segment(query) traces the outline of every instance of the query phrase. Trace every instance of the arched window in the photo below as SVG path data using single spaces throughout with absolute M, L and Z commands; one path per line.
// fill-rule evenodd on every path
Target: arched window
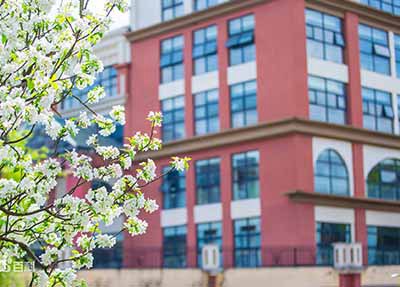
M 336 195 L 346 196 L 350 195 L 349 182 L 348 172 L 345 164 L 343 160 L 337 152 L 331 149 L 326 149 L 318 157 L 314 171 L 314 184 L 315 192 Z
M 372 198 L 376 198 L 390 200 L 400 200 L 400 159 L 387 159 L 380 162 L 372 169 L 368 175 L 367 180 L 367 191 L 368 197 Z

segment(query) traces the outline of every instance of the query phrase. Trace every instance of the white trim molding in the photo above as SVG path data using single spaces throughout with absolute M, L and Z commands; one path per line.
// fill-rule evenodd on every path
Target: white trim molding
M 257 78 L 257 72 L 256 61 L 246 63 L 229 67 L 227 73 L 228 81 L 228 85 L 231 85 L 248 81 L 253 80 Z
M 259 217 L 261 214 L 261 207 L 260 200 L 261 199 L 257 198 L 255 199 L 237 200 L 231 202 L 231 216 L 232 220 L 246 218 L 255 217 Z
M 387 159 L 392 158 L 400 159 L 400 150 L 386 148 L 367 145 L 364 145 L 363 148 L 364 175 L 364 179 L 366 180 L 370 172 L 377 164 L 383 160 Z
M 162 100 L 170 98 L 177 96 L 184 95 L 185 93 L 185 84 L 184 79 L 180 80 L 162 84 L 159 85 L 159 100 Z
M 196 94 L 197 93 L 220 88 L 219 87 L 219 82 L 218 71 L 213 71 L 215 72 L 211 72 L 195 76 L 192 77 L 192 94 Z
M 349 79 L 348 73 L 348 69 L 347 65 L 341 64 L 336 63 L 308 57 L 308 74 L 314 76 L 335 80 L 345 83 L 348 83 Z
M 161 227 L 163 227 L 178 226 L 187 224 L 187 217 L 188 219 L 187 212 L 187 208 L 179 208 L 175 209 L 171 209 L 163 210 L 161 212 Z
M 222 204 L 220 203 L 214 203 L 216 204 L 196 205 L 194 208 L 194 220 L 196 224 L 198 223 L 202 223 L 220 221 L 222 220 Z
M 382 212 L 375 211 L 371 211 L 367 210 L 366 213 L 366 225 L 379 226 L 391 227 L 395 227 L 400 228 L 400 214 L 398 213 Z

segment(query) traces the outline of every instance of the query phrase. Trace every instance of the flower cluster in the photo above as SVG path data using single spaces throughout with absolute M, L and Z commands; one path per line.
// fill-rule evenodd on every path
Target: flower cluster
M 106 116 L 94 113 L 89 106 L 105 96 L 105 89 L 97 86 L 87 94 L 86 100 L 79 99 L 83 110 L 77 118 L 61 119 L 57 116 L 56 107 L 67 99 L 73 97 L 72 88 L 84 89 L 94 82 L 96 73 L 103 71 L 103 64 L 93 53 L 93 48 L 108 29 L 110 22 L 108 16 L 114 8 L 122 11 L 127 8 L 126 0 L 107 0 L 103 12 L 97 14 L 89 10 L 77 0 L 15 0 L 13 1 L 0 1 L 0 107 L 0 237 L 1 244 L 0 261 L 10 258 L 22 259 L 29 258 L 40 268 L 33 274 L 35 286 L 82 286 L 75 272 L 82 268 L 91 268 L 93 263 L 93 248 L 112 248 L 116 242 L 115 236 L 102 233 L 100 226 L 113 224 L 117 219 L 124 219 L 122 229 L 133 236 L 143 234 L 149 226 L 141 217 L 141 212 L 152 213 L 159 208 L 153 199 L 145 197 L 142 187 L 158 179 L 155 161 L 137 154 L 161 149 L 161 140 L 155 137 L 157 128 L 161 126 L 163 116 L 157 112 L 150 112 L 148 116 L 151 132 L 147 133 L 138 132 L 128 139 L 122 149 L 103 145 L 100 136 L 107 137 L 115 132 L 117 124 L 125 124 L 124 108 L 118 105 Z M 90 149 L 90 155 L 77 150 L 60 151 L 59 142 L 73 140 L 82 130 L 92 126 L 98 127 L 98 134 L 91 135 L 87 140 Z M 30 150 L 26 145 L 26 141 L 38 127 L 54 141 L 54 150 L 41 152 Z M 188 168 L 189 158 L 172 158 L 171 169 L 183 170 Z M 66 191 L 61 194 L 54 192 L 60 179 L 66 175 L 70 176 Z M 93 185 L 84 196 L 76 191 L 96 181 L 110 183 L 110 188 Z M 33 252 L 34 246 L 42 246 L 41 250 Z M 68 263 L 69 269 L 62 264 Z

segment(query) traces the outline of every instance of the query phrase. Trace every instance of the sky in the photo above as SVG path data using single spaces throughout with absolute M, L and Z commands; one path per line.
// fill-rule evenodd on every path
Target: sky
M 113 11 L 112 16 L 113 24 L 111 25 L 111 29 L 115 29 L 123 26 L 127 26 L 129 23 L 129 11 L 122 13 L 118 12 L 115 8 L 115 11 Z M 99 11 L 103 9 L 105 2 L 108 0 L 90 0 L 90 4 L 89 7 L 95 11 Z M 56 0 L 56 7 L 57 3 L 63 2 L 61 1 L 63 0 Z

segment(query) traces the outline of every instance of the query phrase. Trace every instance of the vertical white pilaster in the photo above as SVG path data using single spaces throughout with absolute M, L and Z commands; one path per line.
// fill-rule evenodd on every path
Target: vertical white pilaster
M 388 34 L 389 38 L 390 59 L 391 77 L 392 79 L 396 79 L 396 67 L 395 48 L 394 33 L 390 30 Z M 398 100 L 397 95 L 394 91 L 390 94 L 392 95 L 392 99 L 394 115 L 394 130 L 395 134 L 399 134 L 400 130 L 398 118 L 399 118 L 398 109 Z

